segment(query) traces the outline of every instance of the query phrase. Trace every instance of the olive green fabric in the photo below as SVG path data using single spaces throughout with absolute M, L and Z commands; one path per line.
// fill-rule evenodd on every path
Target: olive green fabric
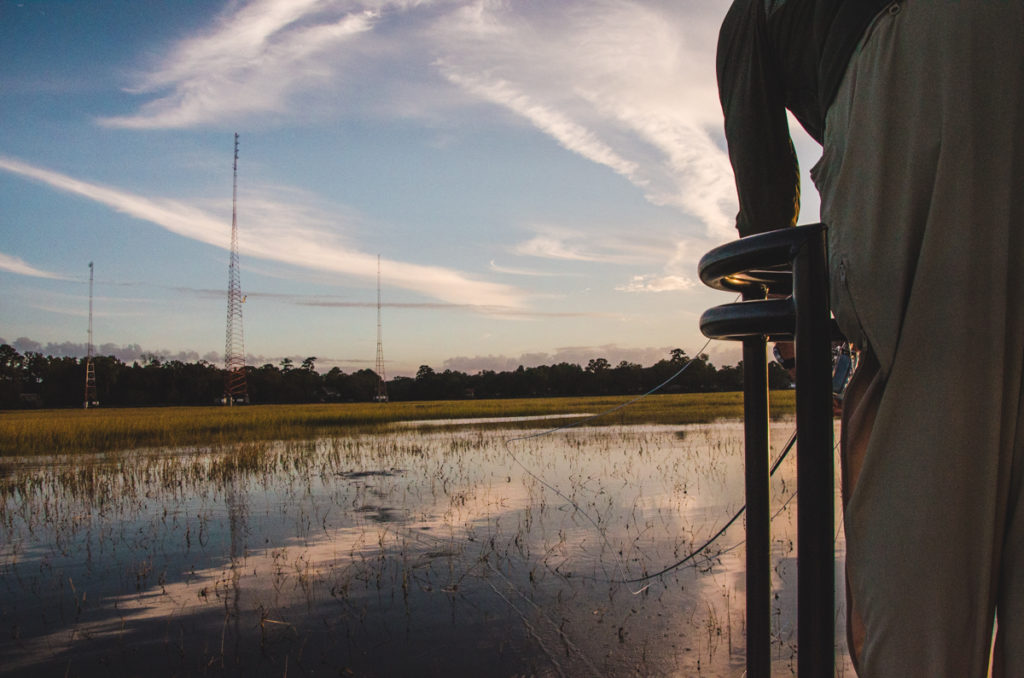
M 1024 3 L 986 0 L 939 2 L 904 0 L 878 16 L 854 56 L 827 117 L 824 155 L 812 173 L 822 195 L 822 220 L 828 224 L 832 306 L 842 329 L 869 352 L 865 370 L 852 385 L 844 421 L 844 490 L 848 591 L 864 629 L 854 619 L 851 628 L 860 648 L 856 663 L 861 677 L 983 677 L 987 675 L 992 629 L 998 601 L 999 635 L 995 675 L 1024 676 L 1024 400 L 1024 46 Z

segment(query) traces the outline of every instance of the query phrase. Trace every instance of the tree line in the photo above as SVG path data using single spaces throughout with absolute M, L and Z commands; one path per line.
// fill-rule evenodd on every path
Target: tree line
M 499 372 L 486 370 L 473 374 L 450 370 L 438 372 L 427 365 L 421 366 L 414 377 L 395 377 L 386 382 L 387 398 L 394 401 L 508 397 L 630 395 L 645 393 L 688 367 L 662 391 L 680 393 L 742 390 L 742 364 L 716 368 L 705 353 L 692 358 L 679 348 L 672 350 L 668 357 L 648 367 L 626 361 L 614 366 L 602 357 L 590 360 L 586 366 L 566 362 Z M 129 365 L 112 356 L 94 356 L 97 401 L 106 406 L 205 405 L 222 402 L 226 373 L 224 369 L 204 360 L 186 362 L 147 355 Z M 246 372 L 250 403 L 373 402 L 378 392 L 379 377 L 373 370 L 364 369 L 348 374 L 336 367 L 322 374 L 316 370 L 316 357 L 308 357 L 298 365 L 286 358 L 276 365 L 248 366 Z M 85 398 L 85 358 L 47 356 L 37 352 L 20 353 L 7 343 L 0 346 L 0 409 L 35 407 L 81 407 Z M 787 374 L 778 364 L 769 364 L 769 387 L 786 388 L 792 385 Z

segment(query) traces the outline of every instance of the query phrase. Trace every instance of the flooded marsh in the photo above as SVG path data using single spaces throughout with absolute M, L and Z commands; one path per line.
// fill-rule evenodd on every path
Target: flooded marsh
M 303 441 L 255 442 L 215 448 L 190 447 L 55 457 L 5 457 L 0 463 L 0 675 L 249 675 L 740 676 L 744 666 L 743 520 L 695 557 L 662 575 L 650 577 L 704 545 L 743 505 L 742 424 L 732 421 L 709 424 L 581 427 L 529 438 L 538 431 L 455 426 L 390 429 Z M 777 672 L 796 674 L 794 459 L 786 459 L 773 480 L 773 650 Z M 837 637 L 837 674 L 853 676 L 846 662 L 841 609 Z M 779 423 L 773 436 L 776 454 L 792 429 L 792 421 Z M 837 540 L 837 571 L 842 571 L 842 532 Z

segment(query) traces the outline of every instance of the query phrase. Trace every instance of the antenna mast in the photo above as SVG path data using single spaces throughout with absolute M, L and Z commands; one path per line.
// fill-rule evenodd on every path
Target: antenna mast
M 83 405 L 86 410 L 91 406 L 98 406 L 96 387 L 95 368 L 93 362 L 94 351 L 93 336 L 93 294 L 94 272 L 94 262 L 89 262 L 90 277 L 89 280 L 89 303 L 88 336 L 86 364 L 86 371 L 84 395 L 84 401 Z
M 231 244 L 229 270 L 227 315 L 226 320 L 225 365 L 227 371 L 224 402 L 228 405 L 248 402 L 247 382 L 245 370 L 244 342 L 242 316 L 242 305 L 245 300 L 241 293 L 239 270 L 237 215 L 237 176 L 239 135 L 235 133 L 234 144 Z
M 375 398 L 376 402 L 387 402 L 388 398 L 386 388 L 386 380 L 384 368 L 384 363 L 382 347 L 381 296 L 381 274 L 380 255 L 378 255 L 377 288 L 377 338 L 376 361 L 376 371 L 378 378 L 377 392 Z

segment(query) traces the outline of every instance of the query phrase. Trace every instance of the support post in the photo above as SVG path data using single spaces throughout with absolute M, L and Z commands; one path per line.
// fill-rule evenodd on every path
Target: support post
M 832 676 L 834 672 L 834 548 L 833 544 L 834 510 L 833 416 L 832 411 L 830 324 L 825 231 L 821 229 L 810 233 L 796 253 L 793 262 L 793 298 L 798 311 L 796 315 L 797 433 L 798 549 L 798 670 L 800 676 Z
M 798 484 L 798 675 L 802 678 L 821 678 L 834 675 L 834 502 L 833 423 L 831 397 L 831 337 L 836 336 L 830 320 L 825 229 L 821 223 L 758 234 L 715 248 L 703 257 L 698 270 L 702 281 L 710 287 L 743 294 L 744 301 L 710 308 L 701 317 L 701 331 L 708 337 L 743 341 L 744 349 L 747 528 L 747 677 L 770 677 L 770 563 L 767 375 L 765 352 L 766 339 L 792 339 L 796 342 Z M 792 295 L 787 299 L 765 299 L 765 294 Z
M 769 408 L 765 336 L 759 335 L 743 339 L 744 390 L 745 484 L 746 510 L 746 675 L 750 678 L 768 678 L 771 674 L 770 651 L 770 614 L 771 592 L 770 569 L 770 492 L 769 469 Z M 744 301 L 765 298 L 763 289 L 744 292 Z

